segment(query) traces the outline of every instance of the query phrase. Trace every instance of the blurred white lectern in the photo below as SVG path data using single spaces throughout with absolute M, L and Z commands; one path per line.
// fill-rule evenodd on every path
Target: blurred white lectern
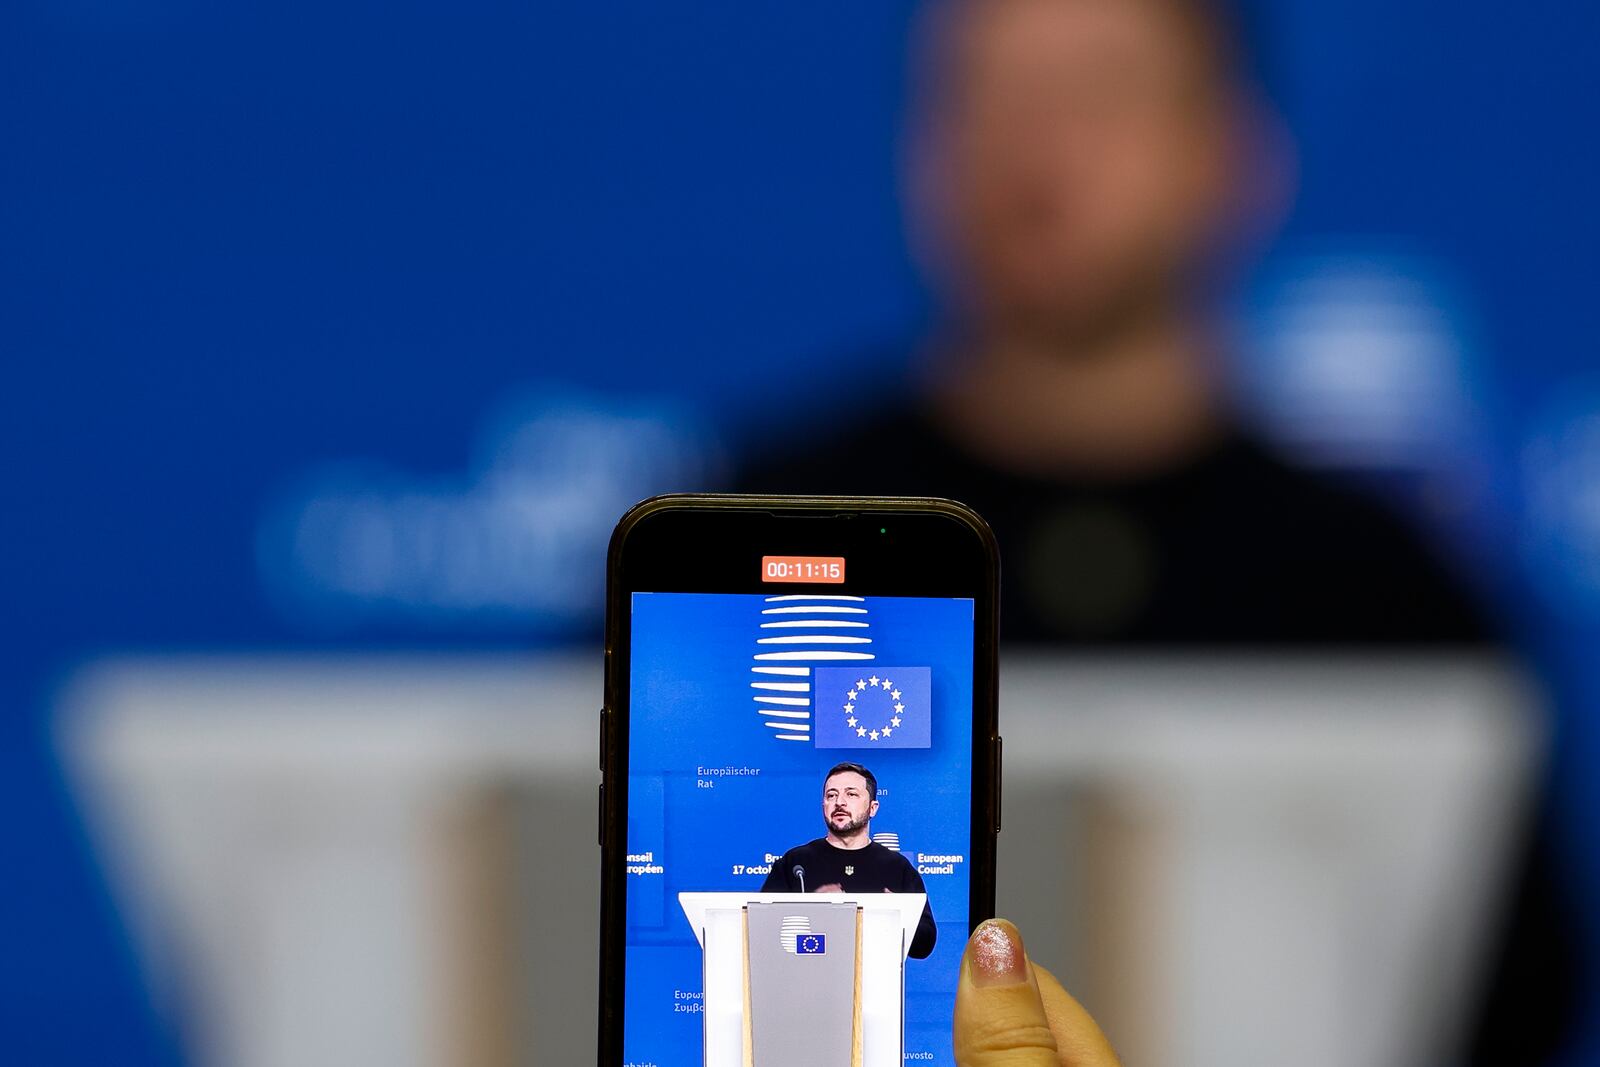
M 926 899 L 924 894 L 868 894 L 680 893 L 679 901 L 703 950 L 704 1067 L 901 1067 L 903 1052 L 904 966 Z

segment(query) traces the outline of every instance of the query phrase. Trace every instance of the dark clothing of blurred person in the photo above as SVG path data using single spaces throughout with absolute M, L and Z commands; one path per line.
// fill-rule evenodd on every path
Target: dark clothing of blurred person
M 1210 308 L 1232 262 L 1270 231 L 1288 198 L 1291 151 L 1247 72 L 1239 36 L 1220 0 L 950 0 L 931 9 L 909 146 L 910 233 L 941 299 L 941 322 L 915 396 L 834 408 L 842 433 L 788 454 L 770 454 L 740 479 L 746 491 L 946 495 L 970 503 L 994 525 L 1005 559 L 1001 630 L 1006 641 L 1129 647 L 1276 644 L 1431 644 L 1485 640 L 1476 609 L 1400 522 L 1363 498 L 1280 462 L 1242 430 L 1219 397 L 1217 380 L 1228 343 Z M 1471 1063 L 1540 1062 L 1572 1019 L 1561 1017 L 1559 988 L 1573 973 L 1545 896 L 1552 887 L 1540 852 L 1529 865 Z
M 1475 610 L 1400 523 L 1362 498 L 1291 469 L 1242 435 L 1223 436 L 1169 467 L 1114 479 L 1023 472 L 976 457 L 927 413 L 879 408 L 849 420 L 860 428 L 799 456 L 748 471 L 743 488 L 753 491 L 950 496 L 974 506 L 994 527 L 1004 558 L 1001 633 L 1007 642 L 1106 645 L 1351 644 L 1479 641 L 1485 635 Z

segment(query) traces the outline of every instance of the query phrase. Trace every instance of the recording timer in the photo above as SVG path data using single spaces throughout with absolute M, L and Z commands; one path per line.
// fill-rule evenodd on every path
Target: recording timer
M 842 584 L 845 579 L 845 561 L 842 557 L 765 556 L 762 559 L 762 582 L 776 582 Z

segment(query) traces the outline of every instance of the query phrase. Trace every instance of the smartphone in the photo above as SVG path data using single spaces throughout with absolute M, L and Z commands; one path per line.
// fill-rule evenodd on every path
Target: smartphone
M 993 915 L 1001 749 L 996 713 L 998 552 L 990 527 L 967 506 L 944 499 L 674 495 L 645 500 L 623 516 L 612 537 L 608 562 L 605 701 L 601 716 L 600 840 L 602 857 L 599 1066 L 701 1067 L 704 1060 L 702 954 L 678 894 L 713 892 L 925 892 L 926 901 L 902 976 L 904 1061 L 954 1067 L 950 1023 L 961 955 L 973 926 Z

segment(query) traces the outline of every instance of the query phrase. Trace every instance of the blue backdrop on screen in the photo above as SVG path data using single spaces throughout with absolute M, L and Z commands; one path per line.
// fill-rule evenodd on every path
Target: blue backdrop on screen
M 965 599 L 889 598 L 837 599 L 825 610 L 848 614 L 850 629 L 819 646 L 794 630 L 761 626 L 786 604 L 759 595 L 639 593 L 633 603 L 630 718 L 625 1059 L 671 1067 L 698 1067 L 701 1061 L 701 953 L 676 898 L 683 891 L 759 891 L 774 859 L 790 847 L 824 836 L 821 791 L 826 770 L 843 759 L 862 762 L 878 776 L 880 809 L 871 827 L 875 839 L 894 834 L 900 851 L 921 870 L 940 935 L 930 958 L 907 961 L 906 1052 L 931 1052 L 934 1064 L 953 1064 L 949 1027 L 956 979 L 968 921 L 973 602 Z M 756 689 L 751 682 L 812 685 L 813 691 Z M 823 654 L 871 659 L 809 659 Z

